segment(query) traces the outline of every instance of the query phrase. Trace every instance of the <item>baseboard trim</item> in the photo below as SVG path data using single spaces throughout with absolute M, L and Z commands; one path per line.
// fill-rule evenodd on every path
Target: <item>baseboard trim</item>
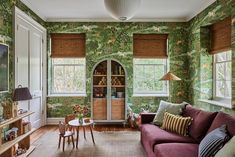
M 64 118 L 47 118 L 47 125 L 58 125 L 59 124 L 59 120 L 60 121 L 64 122 Z
M 126 125 L 127 121 L 126 123 L 126 120 L 115 120 L 117 121 L 113 120 L 115 121 L 100 120 L 96 120 L 95 122 L 94 120 L 94 124 L 96 125 L 99 124 L 97 125 L 102 124 L 121 124 Z M 58 125 L 59 124 L 59 120 L 60 121 L 64 122 L 64 118 L 47 118 L 47 122 L 46 125 Z

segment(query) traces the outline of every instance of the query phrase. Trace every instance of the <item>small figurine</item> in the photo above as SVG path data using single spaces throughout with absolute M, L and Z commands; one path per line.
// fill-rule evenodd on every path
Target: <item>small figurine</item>
M 27 113 L 28 111 L 23 109 L 19 109 L 18 111 L 18 115 L 19 114 Z
M 25 148 L 18 148 L 16 152 L 17 156 L 22 154 L 26 153 L 27 149 Z
M 5 132 L 5 140 L 8 141 L 14 140 L 17 136 L 17 134 L 18 128 L 15 127 Z

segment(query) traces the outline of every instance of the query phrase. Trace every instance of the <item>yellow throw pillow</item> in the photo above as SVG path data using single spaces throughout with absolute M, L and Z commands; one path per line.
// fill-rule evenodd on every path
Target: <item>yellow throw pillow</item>
M 167 112 L 165 112 L 164 115 L 163 123 L 162 125 L 162 129 L 173 132 L 177 133 L 183 136 L 188 136 L 188 130 L 190 123 L 191 125 L 192 119 L 191 117 L 183 117 L 178 115 L 174 115 Z

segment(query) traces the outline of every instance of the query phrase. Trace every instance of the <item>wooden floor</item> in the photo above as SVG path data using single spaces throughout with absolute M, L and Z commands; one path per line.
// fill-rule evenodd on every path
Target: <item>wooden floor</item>
M 123 127 L 123 125 L 95 125 L 94 128 L 95 131 L 100 131 L 98 132 L 107 131 L 136 131 L 139 129 L 135 129 L 127 127 Z M 54 125 L 47 125 L 42 127 L 37 130 L 30 136 L 31 140 L 32 143 L 38 139 L 43 135 L 48 132 L 59 132 L 58 130 L 58 126 Z

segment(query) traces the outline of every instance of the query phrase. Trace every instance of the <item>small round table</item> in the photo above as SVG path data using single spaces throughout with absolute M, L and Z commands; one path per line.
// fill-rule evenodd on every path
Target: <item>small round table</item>
M 77 132 L 76 147 L 77 149 L 78 147 L 79 132 L 79 127 L 83 127 L 84 135 L 84 137 L 86 140 L 85 127 L 89 127 L 90 129 L 91 134 L 93 142 L 94 145 L 95 143 L 93 133 L 92 127 L 93 123 L 93 120 L 90 120 L 87 124 L 84 120 L 83 118 L 83 122 L 84 123 L 80 124 L 78 119 L 75 119 L 70 121 L 67 123 L 71 126 L 76 127 Z

